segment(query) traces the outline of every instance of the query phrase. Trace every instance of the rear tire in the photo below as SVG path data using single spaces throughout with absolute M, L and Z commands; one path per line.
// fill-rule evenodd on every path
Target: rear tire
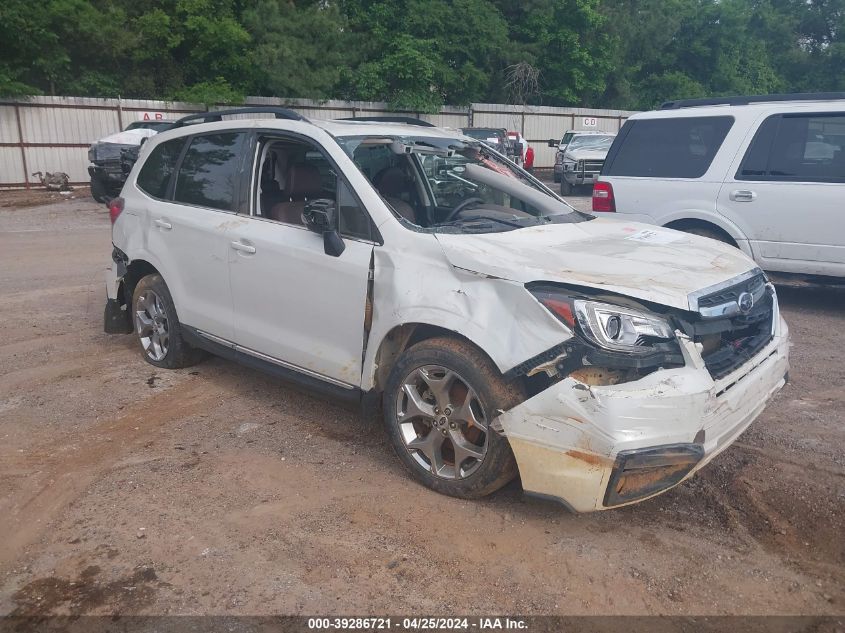
M 387 432 L 397 456 L 418 482 L 442 494 L 468 499 L 486 496 L 508 483 L 517 473 L 516 463 L 507 439 L 489 426 L 501 410 L 510 409 L 525 398 L 517 384 L 506 382 L 489 358 L 468 342 L 446 337 L 419 342 L 404 353 L 391 370 L 383 397 L 384 418 Z
M 733 240 L 727 235 L 718 230 L 709 228 L 704 226 L 691 226 L 680 228 L 681 231 L 696 235 L 709 238 L 735 247 L 737 246 Z
M 205 355 L 201 350 L 191 347 L 182 336 L 182 331 L 171 295 L 167 286 L 160 275 L 152 274 L 144 277 L 138 282 L 133 293 L 131 317 L 135 333 L 139 340 L 144 359 L 149 363 L 159 368 L 176 369 L 191 366 L 201 361 Z
M 94 176 L 91 180 L 91 194 L 95 201 L 99 203 L 103 203 L 107 201 L 108 195 L 107 189 L 105 184 L 100 177 Z

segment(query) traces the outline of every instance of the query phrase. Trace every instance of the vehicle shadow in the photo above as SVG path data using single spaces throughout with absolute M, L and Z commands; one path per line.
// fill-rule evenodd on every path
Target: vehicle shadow
M 803 285 L 781 284 L 775 281 L 779 302 L 781 306 L 809 309 L 825 312 L 840 313 L 845 309 L 845 285 L 833 285 L 811 284 Z

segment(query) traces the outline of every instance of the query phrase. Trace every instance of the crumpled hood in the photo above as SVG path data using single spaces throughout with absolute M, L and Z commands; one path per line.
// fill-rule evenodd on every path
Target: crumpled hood
M 479 234 L 435 234 L 448 260 L 453 266 L 474 272 L 522 283 L 545 281 L 592 287 L 685 310 L 689 309 L 688 294 L 730 279 L 755 268 L 755 263 L 738 249 L 711 239 L 645 224 L 598 218 L 580 223 L 543 225 L 499 233 Z

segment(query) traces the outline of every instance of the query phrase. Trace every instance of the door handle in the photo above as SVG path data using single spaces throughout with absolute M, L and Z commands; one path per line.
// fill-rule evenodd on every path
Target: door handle
M 736 190 L 731 192 L 729 197 L 732 201 L 741 202 L 750 202 L 756 199 L 756 192 L 748 190 Z
M 155 224 L 159 227 L 166 230 L 171 230 L 172 228 L 172 224 L 165 220 L 161 218 L 155 220 Z
M 252 254 L 256 253 L 256 249 L 253 246 L 236 241 L 230 243 L 232 248 L 237 251 L 247 254 Z

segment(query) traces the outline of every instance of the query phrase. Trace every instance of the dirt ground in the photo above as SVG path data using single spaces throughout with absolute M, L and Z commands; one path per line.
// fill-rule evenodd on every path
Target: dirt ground
M 214 359 L 188 370 L 160 371 L 143 362 L 132 336 L 108 336 L 102 332 L 103 276 L 111 250 L 107 209 L 87 199 L 42 199 L 43 206 L 0 205 L 0 613 L 5 614 L 482 614 L 845 614 L 845 342 L 845 290 L 780 288 L 780 298 L 793 335 L 791 382 L 740 440 L 688 483 L 638 506 L 578 517 L 551 503 L 523 497 L 517 482 L 484 501 L 468 502 L 440 496 L 410 481 L 379 430 L 367 427 L 356 414 L 230 362 Z

